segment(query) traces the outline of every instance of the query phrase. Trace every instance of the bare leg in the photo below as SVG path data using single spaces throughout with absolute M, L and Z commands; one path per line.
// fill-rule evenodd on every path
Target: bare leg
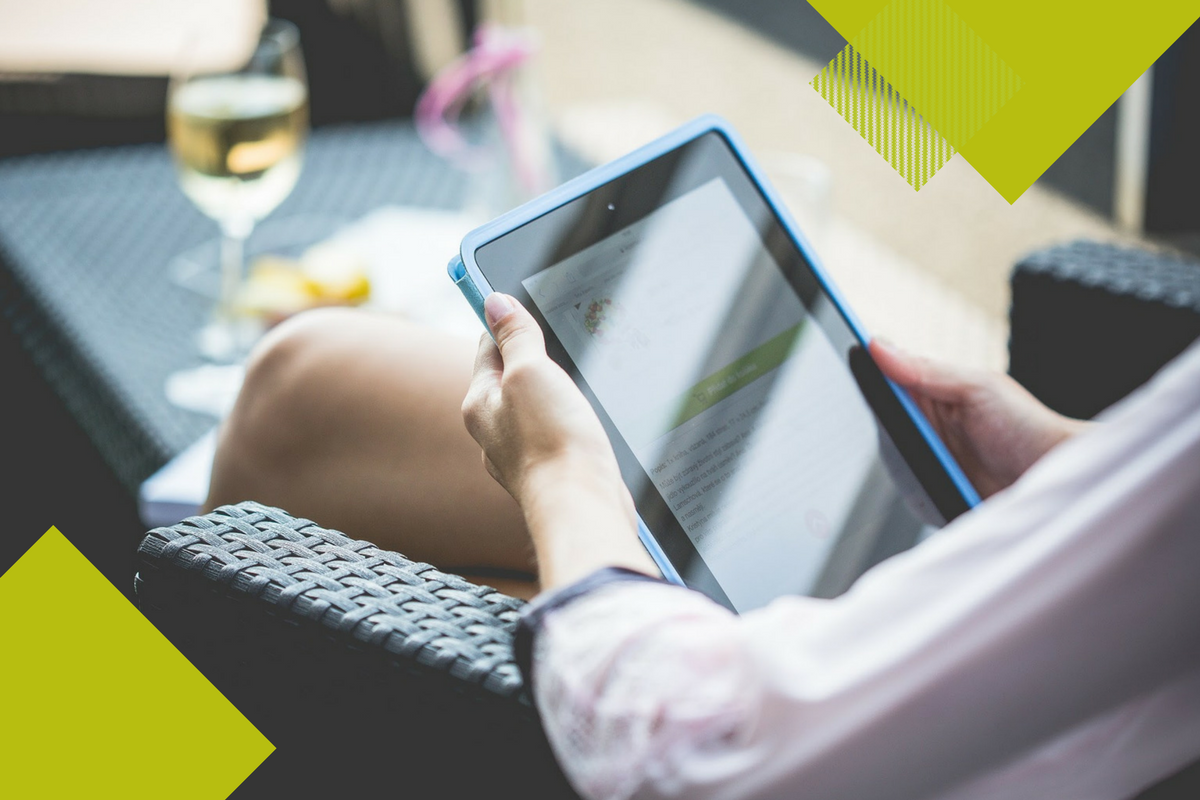
M 325 310 L 304 313 L 273 331 L 252 355 L 244 388 L 220 436 L 207 507 L 253 499 L 447 569 L 470 575 L 507 592 L 528 597 L 536 588 L 532 550 L 518 506 L 485 472 L 478 447 L 465 431 L 459 410 L 470 378 L 475 343 L 390 317 L 349 310 Z

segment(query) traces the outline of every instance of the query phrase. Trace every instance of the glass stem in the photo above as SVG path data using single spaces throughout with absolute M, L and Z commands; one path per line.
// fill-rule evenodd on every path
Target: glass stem
M 245 267 L 244 258 L 245 242 L 253 228 L 253 222 L 246 220 L 235 220 L 222 223 L 221 264 L 221 276 L 220 293 L 217 311 L 218 318 L 223 322 L 231 322 L 235 315 L 235 305 L 238 292 L 243 280 Z

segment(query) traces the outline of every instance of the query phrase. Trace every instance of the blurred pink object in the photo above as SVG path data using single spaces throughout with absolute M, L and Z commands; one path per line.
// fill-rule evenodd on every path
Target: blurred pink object
M 457 122 L 462 109 L 475 91 L 485 89 L 512 164 L 514 174 L 522 189 L 531 196 L 547 188 L 549 181 L 545 161 L 532 147 L 527 132 L 529 110 L 523 109 L 517 89 L 518 70 L 534 55 L 536 47 L 529 33 L 494 25 L 482 25 L 476 31 L 472 48 L 437 74 L 419 98 L 415 110 L 416 128 L 423 141 L 433 151 L 465 169 L 476 170 L 490 166 L 495 160 L 488 147 L 469 143 Z

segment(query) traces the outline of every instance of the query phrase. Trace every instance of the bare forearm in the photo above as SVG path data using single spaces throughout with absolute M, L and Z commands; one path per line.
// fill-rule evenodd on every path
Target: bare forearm
M 540 584 L 543 590 L 554 589 L 576 581 L 594 571 L 607 566 L 620 566 L 654 575 L 659 572 L 637 537 L 636 517 L 624 486 L 609 476 L 599 476 L 582 467 L 562 464 L 542 470 L 528 481 L 522 505 L 537 557 Z

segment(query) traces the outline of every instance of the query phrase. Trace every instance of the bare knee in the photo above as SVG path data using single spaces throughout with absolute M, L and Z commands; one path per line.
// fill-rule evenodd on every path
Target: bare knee
M 274 328 L 257 344 L 247 361 L 245 379 L 232 411 L 220 430 L 207 507 L 248 500 L 271 502 L 277 486 L 289 480 L 292 474 L 320 443 L 322 387 L 337 379 L 336 370 L 340 360 L 335 353 L 339 331 L 354 323 L 357 312 L 343 309 L 321 309 L 300 314 Z

